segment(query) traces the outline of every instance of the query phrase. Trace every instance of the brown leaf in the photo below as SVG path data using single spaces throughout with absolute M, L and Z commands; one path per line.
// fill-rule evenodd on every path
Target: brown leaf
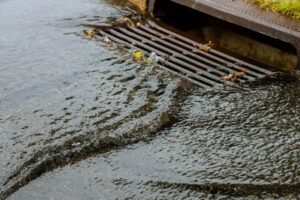
M 228 75 L 222 76 L 220 79 L 223 81 L 228 81 L 233 82 L 237 80 L 239 78 L 245 75 L 246 71 L 246 69 L 242 68 L 241 67 L 241 71 L 237 72 L 233 72 Z
M 203 51 L 207 52 L 215 45 L 211 42 L 213 41 L 209 41 L 209 42 L 205 44 L 201 44 L 193 45 Z

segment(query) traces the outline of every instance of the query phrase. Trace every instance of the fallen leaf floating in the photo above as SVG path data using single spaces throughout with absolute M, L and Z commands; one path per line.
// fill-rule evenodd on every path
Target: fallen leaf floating
M 244 68 L 241 68 L 241 71 L 237 72 L 233 72 L 228 75 L 222 76 L 221 79 L 223 81 L 228 81 L 233 82 L 237 80 L 239 78 L 245 75 L 246 71 Z
M 131 56 L 133 60 L 133 61 L 138 62 L 140 63 L 144 61 L 144 53 L 141 51 L 134 51 L 131 55 Z
M 84 33 L 88 39 L 92 39 L 95 35 L 95 33 L 94 29 L 90 28 L 91 29 L 84 30 Z
M 213 41 L 209 41 L 208 43 L 204 44 L 195 44 L 194 46 L 198 48 L 203 51 L 207 52 L 215 45 L 211 42 Z
M 141 64 L 150 65 L 157 63 L 159 60 L 163 60 L 154 52 L 149 53 L 151 54 L 145 54 L 144 52 L 140 51 L 135 51 L 130 54 L 131 58 L 133 61 Z

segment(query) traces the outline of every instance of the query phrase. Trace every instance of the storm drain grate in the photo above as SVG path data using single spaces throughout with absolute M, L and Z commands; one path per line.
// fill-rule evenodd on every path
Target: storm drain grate
M 163 59 L 159 59 L 157 64 L 162 67 L 204 88 L 210 88 L 216 86 L 224 85 L 223 77 L 233 76 L 243 70 L 243 75 L 236 77 L 235 82 L 239 82 L 252 81 L 272 74 L 272 72 L 225 54 L 212 48 L 208 48 L 205 50 L 199 48 L 201 44 L 179 35 L 160 26 L 153 22 L 150 22 L 146 25 L 119 27 L 115 27 L 99 30 L 100 36 L 109 38 L 110 40 L 124 45 L 128 48 L 139 50 L 149 53 L 153 52 Z

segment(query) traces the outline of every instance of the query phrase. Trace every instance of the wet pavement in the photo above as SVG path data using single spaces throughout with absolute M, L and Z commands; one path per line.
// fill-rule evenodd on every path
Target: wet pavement
M 87 40 L 75 34 L 83 31 L 87 24 L 93 24 L 120 17 L 131 12 L 127 9 L 112 5 L 105 1 L 79 0 L 58 1 L 18 0 L 1 0 L 0 5 L 0 182 L 0 199 L 10 195 L 8 199 L 184 199 L 208 198 L 215 199 L 241 199 L 268 198 L 273 199 L 300 198 L 300 173 L 298 165 L 300 158 L 300 83 L 297 76 L 275 78 L 237 87 L 204 91 L 151 66 L 143 66 L 119 59 L 123 54 L 116 50 L 110 50 L 100 45 L 94 40 Z

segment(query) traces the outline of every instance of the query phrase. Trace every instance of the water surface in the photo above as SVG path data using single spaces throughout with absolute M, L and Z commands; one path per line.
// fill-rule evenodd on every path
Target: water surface
M 81 33 L 88 24 L 95 24 L 123 16 L 134 12 L 103 1 L 81 0 L 54 1 L 22 0 L 0 1 L 0 173 L 0 199 L 10 194 L 9 199 L 128 199 L 210 198 L 214 199 L 297 198 L 300 193 L 299 181 L 300 126 L 300 83 L 296 77 L 282 77 L 242 86 L 204 91 L 151 66 L 145 66 L 118 59 L 125 54 L 102 46 L 95 40 L 87 40 L 73 33 Z

